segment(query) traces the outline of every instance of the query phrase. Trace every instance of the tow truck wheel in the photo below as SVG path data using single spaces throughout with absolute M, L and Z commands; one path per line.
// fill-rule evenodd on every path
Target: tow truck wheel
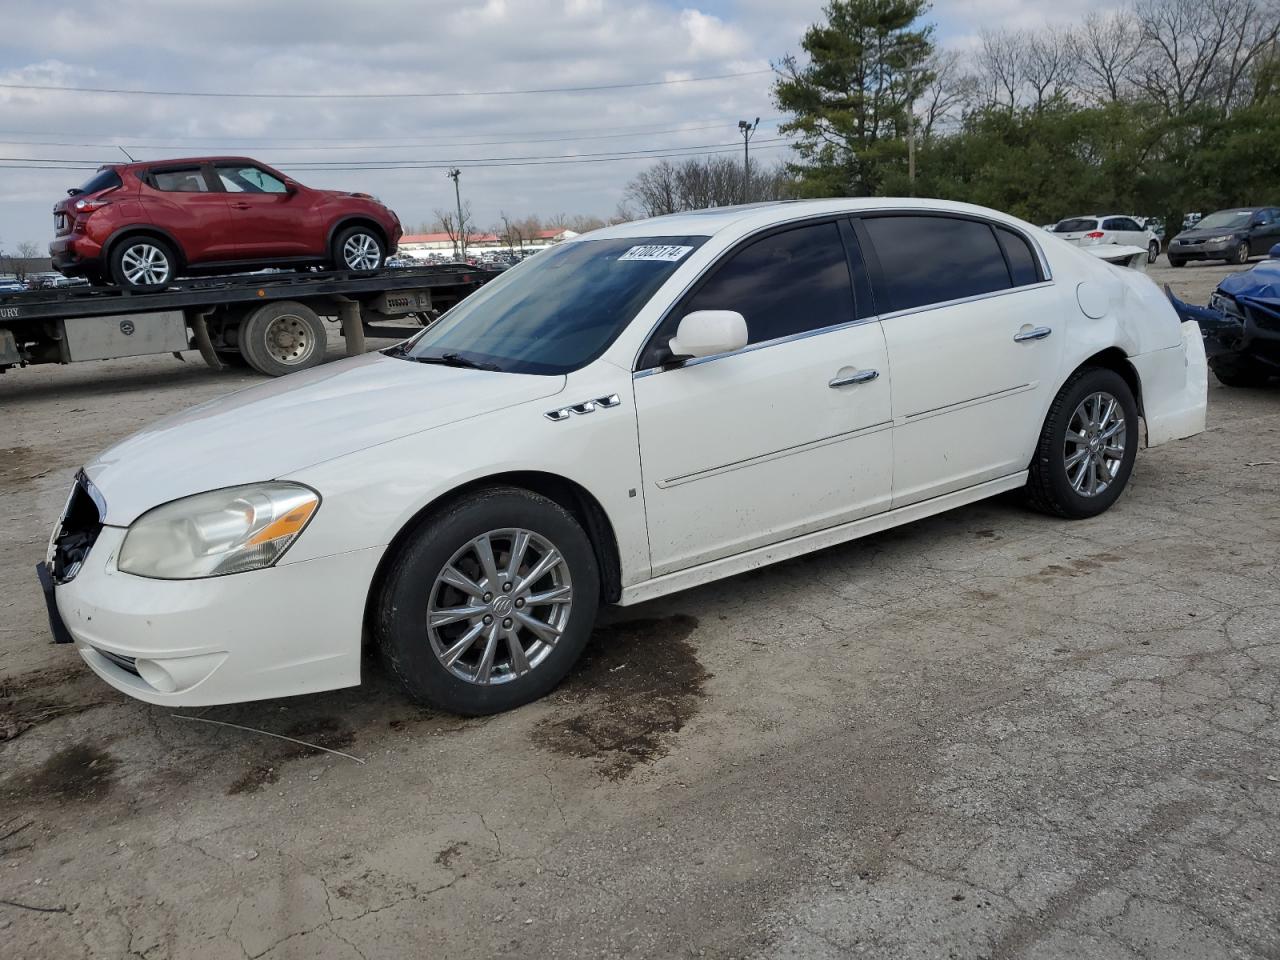
M 246 317 L 238 332 L 237 343 L 243 356 L 254 369 L 268 376 L 280 376 L 317 365 L 324 360 L 327 344 L 327 334 L 324 324 L 316 313 L 304 304 L 292 301 L 281 301 L 261 306 Z

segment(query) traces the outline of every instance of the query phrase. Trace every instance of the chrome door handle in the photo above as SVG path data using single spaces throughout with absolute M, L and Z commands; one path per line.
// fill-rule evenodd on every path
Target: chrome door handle
M 1048 337 L 1052 331 L 1051 327 L 1037 327 L 1029 331 L 1016 333 L 1013 338 L 1015 342 L 1023 342 L 1043 339 Z
M 859 371 L 847 377 L 838 377 L 829 381 L 829 387 L 836 388 L 848 385 L 859 384 L 869 382 L 878 378 L 878 371 L 871 369 Z

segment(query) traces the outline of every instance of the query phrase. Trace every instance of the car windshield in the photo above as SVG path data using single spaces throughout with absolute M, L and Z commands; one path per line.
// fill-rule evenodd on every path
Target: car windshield
M 1195 224 L 1195 229 L 1232 229 L 1247 226 L 1252 216 L 1253 211 L 1244 210 L 1242 211 L 1218 211 L 1203 218 Z
M 566 242 L 529 258 L 470 296 L 424 332 L 388 353 L 408 359 L 521 373 L 556 375 L 576 370 L 598 357 L 616 338 L 659 287 L 707 237 L 681 236 L 677 237 L 634 237 Z
M 1054 228 L 1054 233 L 1065 233 L 1089 231 L 1096 229 L 1097 224 L 1097 220 L 1092 218 L 1076 218 L 1061 221 Z

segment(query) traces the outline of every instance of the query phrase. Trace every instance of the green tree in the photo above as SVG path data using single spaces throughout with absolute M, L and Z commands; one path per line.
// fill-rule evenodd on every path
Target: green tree
M 878 192 L 886 176 L 896 167 L 905 167 L 912 106 L 934 79 L 926 63 L 933 51 L 933 26 L 917 24 L 929 8 L 928 0 L 831 0 L 824 9 L 825 22 L 811 25 L 800 42 L 809 62 L 801 67 L 791 55 L 782 60 L 773 95 L 778 108 L 793 115 L 779 130 L 801 135 L 795 149 L 802 161 L 791 165 L 804 195 L 865 196 Z

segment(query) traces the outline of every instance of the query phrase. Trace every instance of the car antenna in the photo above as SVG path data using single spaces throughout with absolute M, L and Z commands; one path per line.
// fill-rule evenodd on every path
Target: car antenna
M 123 146 L 118 145 L 118 149 L 128 158 L 131 163 L 136 161 Z

